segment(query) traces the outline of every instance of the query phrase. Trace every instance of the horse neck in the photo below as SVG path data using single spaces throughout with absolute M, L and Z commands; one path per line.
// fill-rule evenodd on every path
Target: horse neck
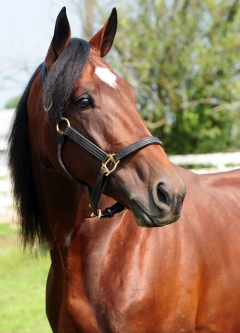
M 51 155 L 56 161 L 57 157 L 57 147 L 54 141 L 56 134 L 46 122 L 46 113 L 42 112 L 40 107 L 40 103 L 36 103 L 41 84 L 40 75 L 35 81 L 32 87 L 28 103 L 28 132 L 30 153 L 31 159 L 30 164 L 35 186 L 36 196 L 41 221 L 44 231 L 46 240 L 50 242 L 59 238 L 63 235 L 68 234 L 75 224 L 84 222 L 84 216 L 90 215 L 90 210 L 88 206 L 88 197 L 87 188 L 68 179 L 56 171 L 49 159 L 48 159 L 45 145 L 47 144 L 50 150 Z M 47 141 L 45 138 L 46 132 L 48 136 Z
M 39 204 L 39 208 L 44 229 L 46 232 L 46 237 L 48 242 L 55 241 L 70 233 L 70 232 L 75 225 L 84 223 L 84 217 L 89 215 L 90 211 L 88 207 L 88 197 L 87 190 L 84 186 L 77 184 L 67 179 L 52 169 L 48 169 L 40 165 L 40 176 L 37 181 L 37 195 Z
M 97 236 L 109 233 L 108 228 L 102 227 L 103 221 L 99 222 L 99 218 L 89 218 L 91 214 L 91 211 L 89 207 L 89 198 L 87 186 L 81 185 L 73 181 L 68 179 L 55 170 L 47 159 L 42 157 L 40 153 L 40 156 L 35 155 L 35 159 L 32 158 L 32 169 L 35 185 L 41 221 L 45 232 L 47 241 L 53 243 L 53 247 L 69 245 L 71 244 L 66 244 L 69 234 L 70 235 L 78 229 L 85 241 L 97 233 Z M 100 201 L 99 200 L 100 207 L 106 208 L 114 204 L 115 202 L 112 198 L 102 195 Z M 119 216 L 113 219 L 117 224 L 121 221 Z M 37 149 L 34 150 L 36 153 Z

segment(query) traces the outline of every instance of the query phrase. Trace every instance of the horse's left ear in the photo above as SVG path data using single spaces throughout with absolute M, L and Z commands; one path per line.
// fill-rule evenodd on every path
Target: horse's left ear
M 117 28 L 117 13 L 116 8 L 113 8 L 113 9 L 109 18 L 103 27 L 93 36 L 89 42 L 94 50 L 96 52 L 102 57 L 104 57 L 110 50 L 114 40 Z
M 64 50 L 68 45 L 70 41 L 71 37 L 71 31 L 68 19 L 66 13 L 66 9 L 64 6 L 58 15 L 55 26 L 54 35 L 47 54 L 45 61 L 48 71 L 50 68 Z

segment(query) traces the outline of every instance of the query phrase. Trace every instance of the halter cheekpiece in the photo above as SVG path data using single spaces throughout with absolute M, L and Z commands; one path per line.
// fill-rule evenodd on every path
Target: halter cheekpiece
M 151 136 L 143 138 L 133 143 L 116 153 L 108 154 L 86 138 L 72 127 L 71 126 L 69 120 L 66 118 L 62 117 L 60 121 L 56 126 L 57 134 L 57 156 L 59 164 L 67 177 L 76 182 L 87 186 L 88 187 L 90 202 L 90 207 L 92 212 L 91 217 L 97 216 L 100 218 L 111 218 L 116 214 L 121 213 L 125 210 L 124 206 L 118 202 L 102 211 L 100 210 L 98 205 L 100 197 L 106 185 L 109 176 L 116 170 L 119 163 L 130 155 L 143 148 L 153 144 L 162 146 L 162 142 L 158 138 Z M 68 137 L 94 156 L 103 163 L 102 164 L 95 184 L 93 188 L 86 183 L 74 177 L 63 163 L 61 155 L 65 139 L 65 137 Z M 41 73 L 43 84 L 47 75 L 46 66 L 43 62 Z M 60 130 L 59 126 L 61 122 L 66 122 L 66 126 L 64 130 Z M 52 102 L 49 107 L 44 108 L 47 113 L 52 108 Z

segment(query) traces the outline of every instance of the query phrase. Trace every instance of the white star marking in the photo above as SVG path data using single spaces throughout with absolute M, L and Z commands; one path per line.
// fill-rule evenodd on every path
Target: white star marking
M 115 88 L 117 87 L 116 80 L 116 75 L 111 72 L 108 68 L 98 67 L 96 67 L 95 72 L 96 75 L 104 82 L 113 88 Z

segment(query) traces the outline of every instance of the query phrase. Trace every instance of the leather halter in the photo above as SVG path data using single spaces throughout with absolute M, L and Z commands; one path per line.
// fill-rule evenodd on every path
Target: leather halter
M 162 142 L 158 138 L 150 136 L 141 139 L 133 143 L 116 153 L 108 154 L 86 138 L 72 127 L 68 119 L 63 117 L 58 125 L 56 125 L 57 133 L 57 157 L 59 164 L 66 175 L 72 180 L 76 182 L 87 186 L 89 191 L 90 203 L 90 207 L 92 211 L 91 217 L 97 216 L 100 218 L 112 217 L 116 214 L 124 211 L 125 207 L 118 202 L 102 211 L 99 209 L 98 205 L 100 197 L 106 185 L 109 175 L 114 172 L 121 161 L 137 151 L 152 144 L 159 145 L 162 147 Z M 94 156 L 103 163 L 94 186 L 93 189 L 86 183 L 74 177 L 63 163 L 61 155 L 65 139 L 65 137 L 68 137 Z M 46 75 L 46 65 L 43 63 L 42 70 L 42 82 L 44 82 Z M 66 127 L 63 131 L 59 129 L 59 124 L 64 121 L 67 123 Z

